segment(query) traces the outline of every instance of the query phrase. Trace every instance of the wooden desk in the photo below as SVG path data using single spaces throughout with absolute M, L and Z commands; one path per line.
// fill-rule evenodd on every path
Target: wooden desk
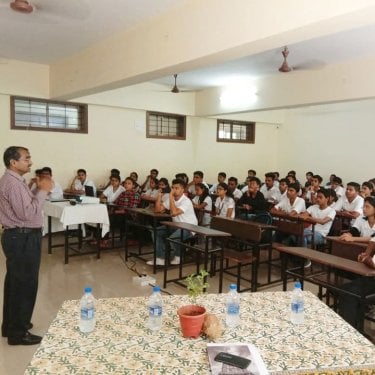
M 70 205 L 70 202 L 50 202 L 46 201 L 43 207 L 44 214 L 48 216 L 48 253 L 51 254 L 54 247 L 60 247 L 64 246 L 65 254 L 64 259 L 66 265 L 68 262 L 68 258 L 71 256 L 93 253 L 93 251 L 82 251 L 82 232 L 80 226 L 85 223 L 96 223 L 101 230 L 102 238 L 109 230 L 109 219 L 106 206 L 102 204 L 82 204 Z M 58 218 L 65 229 L 64 234 L 65 237 L 64 244 L 52 244 L 51 221 L 52 217 Z M 78 243 L 69 243 L 69 226 L 73 225 L 79 225 L 79 230 Z M 100 257 L 100 248 L 98 244 L 96 251 L 98 260 Z M 78 244 L 78 248 L 74 248 L 70 245 L 75 245 Z M 69 249 L 74 252 L 70 254 Z
M 359 329 L 363 332 L 364 310 L 365 305 L 375 302 L 375 294 L 366 296 L 365 297 L 364 293 L 356 294 L 349 292 L 340 286 L 337 282 L 337 277 L 331 277 L 331 272 L 344 271 L 357 275 L 362 281 L 367 277 L 375 278 L 375 270 L 362 263 L 330 254 L 322 253 L 322 252 L 302 247 L 288 247 L 274 243 L 273 248 L 281 252 L 282 262 L 283 290 L 286 290 L 287 282 L 287 274 L 310 282 L 331 291 L 349 294 L 359 299 L 362 307 L 360 313 L 363 317 L 360 319 L 362 323 Z M 306 275 L 304 271 L 304 266 L 291 269 L 287 269 L 287 259 L 286 254 L 300 257 L 328 267 L 324 275 L 320 274 L 312 274 Z
M 143 255 L 150 255 L 152 252 L 141 253 L 141 246 L 139 244 L 138 253 L 129 253 L 127 239 L 129 226 L 132 226 L 144 229 L 145 230 L 151 230 L 153 233 L 153 258 L 154 262 L 153 271 L 154 275 L 157 271 L 156 260 L 156 241 L 155 241 L 158 229 L 162 220 L 166 220 L 171 218 L 170 213 L 158 213 L 154 212 L 153 208 L 126 208 L 126 211 L 131 214 L 134 218 L 134 220 L 130 222 L 129 220 L 126 221 L 125 230 L 125 258 L 127 261 L 129 256 L 133 256 L 146 261 L 147 259 Z M 149 219 L 150 223 L 146 223 L 147 219 Z
M 187 295 L 163 296 L 163 308 L 164 314 L 161 332 L 153 333 L 145 327 L 148 317 L 148 297 L 98 299 L 96 307 L 96 329 L 90 334 L 80 334 L 78 327 L 79 300 L 65 301 L 49 328 L 26 370 L 25 375 L 46 374 L 75 374 L 106 375 L 116 374 L 143 375 L 208 375 L 210 371 L 206 350 L 208 340 L 202 336 L 194 340 L 182 338 L 177 313 L 177 308 L 189 302 Z M 370 375 L 375 373 L 375 346 L 348 324 L 310 292 L 304 292 L 305 308 L 305 321 L 303 325 L 296 326 L 290 323 L 290 304 L 291 292 L 275 292 L 241 293 L 240 324 L 237 328 L 225 329 L 222 336 L 218 341 L 224 343 L 253 343 L 258 348 L 270 375 L 305 374 L 323 375 L 346 374 Z M 224 320 L 225 312 L 225 294 L 208 294 L 203 296 L 202 302 L 209 313 L 217 314 L 219 319 Z
M 223 245 L 222 243 L 218 246 L 209 247 L 210 240 L 223 238 L 232 236 L 230 233 L 212 229 L 206 227 L 180 222 L 168 222 L 164 221 L 160 223 L 175 230 L 180 229 L 181 231 L 181 236 L 180 240 L 175 240 L 168 238 L 167 239 L 170 243 L 174 243 L 181 246 L 183 248 L 188 248 L 198 253 L 204 253 L 204 269 L 208 271 L 208 259 L 210 253 L 220 252 L 219 288 L 219 293 L 223 292 L 222 291 L 223 259 Z M 166 246 L 166 251 L 164 271 L 164 289 L 168 282 L 175 282 L 181 285 L 185 285 L 179 282 L 185 278 L 182 274 L 183 256 L 181 256 L 181 261 L 179 267 L 179 277 L 175 279 L 169 280 L 167 279 L 168 265 L 169 267 L 170 250 L 169 246 Z M 183 241 L 182 231 L 194 232 L 196 236 L 201 236 L 204 238 L 204 242 L 203 246 L 198 244 L 194 245 L 190 245 Z M 200 263 L 198 259 L 197 266 L 197 274 L 199 271 Z M 213 266 L 211 272 L 216 269 Z
M 358 255 L 366 250 L 368 244 L 353 241 L 344 241 L 339 239 L 339 236 L 327 236 L 326 238 L 329 244 L 329 252 L 333 255 L 341 256 L 340 257 L 357 261 Z

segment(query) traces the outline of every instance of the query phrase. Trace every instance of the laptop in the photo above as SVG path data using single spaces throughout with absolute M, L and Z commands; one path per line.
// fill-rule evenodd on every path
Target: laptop
M 86 186 L 84 186 L 85 190 L 85 195 L 88 196 L 93 197 L 95 196 L 93 187 L 91 186 L 84 185 Z

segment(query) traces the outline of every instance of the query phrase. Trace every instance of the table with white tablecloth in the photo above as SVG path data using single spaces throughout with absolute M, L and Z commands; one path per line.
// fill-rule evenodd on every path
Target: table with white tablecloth
M 44 215 L 48 217 L 48 252 L 51 253 L 53 247 L 63 246 L 61 245 L 52 245 L 52 219 L 57 217 L 62 227 L 61 227 L 65 232 L 65 263 L 68 263 L 69 251 L 70 246 L 69 243 L 69 230 L 73 226 L 78 225 L 79 227 L 78 234 L 79 232 L 79 247 L 81 247 L 82 239 L 81 225 L 87 223 L 94 223 L 100 228 L 102 237 L 109 232 L 109 218 L 106 205 L 102 204 L 79 204 L 71 205 L 70 201 L 54 202 L 46 201 L 43 208 L 44 211 Z M 98 257 L 100 257 L 100 250 L 98 246 L 97 249 Z M 75 255 L 81 253 L 79 252 L 75 251 Z

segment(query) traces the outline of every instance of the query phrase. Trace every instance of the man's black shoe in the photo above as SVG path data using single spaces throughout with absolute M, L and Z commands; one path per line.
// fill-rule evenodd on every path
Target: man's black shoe
M 27 331 L 23 337 L 8 337 L 8 344 L 11 345 L 33 345 L 38 344 L 41 342 L 42 338 L 41 336 L 34 335 Z
M 27 330 L 29 330 L 33 328 L 33 324 L 30 322 L 26 327 Z M 5 331 L 2 331 L 2 337 L 6 337 L 8 336 Z

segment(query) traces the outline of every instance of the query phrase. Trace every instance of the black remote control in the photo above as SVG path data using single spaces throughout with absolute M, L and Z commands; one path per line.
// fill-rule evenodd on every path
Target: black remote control
M 237 367 L 243 369 L 247 368 L 251 362 L 249 359 L 239 356 L 224 352 L 220 352 L 214 357 L 215 361 L 221 362 L 229 365 Z

